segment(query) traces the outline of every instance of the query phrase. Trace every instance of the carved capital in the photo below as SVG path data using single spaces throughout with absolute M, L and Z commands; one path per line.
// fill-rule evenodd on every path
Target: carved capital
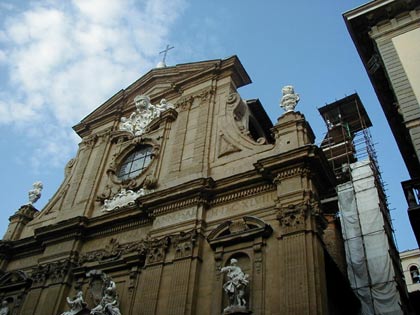
M 51 263 L 49 267 L 49 276 L 52 282 L 55 283 L 64 282 L 65 278 L 70 272 L 73 266 L 71 265 L 73 265 L 70 260 L 62 260 L 64 261 L 59 261 Z
M 83 148 L 89 149 L 93 148 L 96 143 L 98 139 L 98 135 L 94 134 L 89 136 L 88 136 L 85 138 L 83 140 L 81 144 L 81 149 L 85 149 Z
M 42 286 L 46 281 L 49 275 L 50 268 L 51 267 L 47 264 L 43 265 L 39 265 L 34 268 L 31 275 L 31 280 L 32 278 L 33 284 L 32 284 L 34 287 L 38 286 Z
M 181 232 L 181 233 L 177 235 L 171 236 L 171 242 L 175 250 L 175 259 L 183 258 L 191 256 L 193 254 L 193 250 L 197 236 L 197 233 L 194 229 L 193 231 L 187 232 Z
M 147 254 L 146 261 L 147 265 L 160 263 L 164 262 L 166 251 L 169 245 L 169 237 L 165 237 L 161 239 L 152 239 L 146 240 Z
M 285 207 L 280 208 L 277 218 L 279 221 L 281 226 L 288 232 L 299 230 L 305 228 L 305 223 L 308 212 L 308 205 L 304 204 L 299 204 L 295 205 L 289 205 Z
M 188 96 L 190 97 L 183 98 L 179 100 L 176 104 L 176 108 L 180 110 L 181 111 L 186 111 L 190 109 L 193 103 L 194 99 L 192 96 Z
M 193 97 L 195 97 L 200 98 L 202 102 L 206 101 L 210 99 L 211 95 L 213 95 L 215 91 L 214 88 L 209 88 L 202 91 L 198 94 Z

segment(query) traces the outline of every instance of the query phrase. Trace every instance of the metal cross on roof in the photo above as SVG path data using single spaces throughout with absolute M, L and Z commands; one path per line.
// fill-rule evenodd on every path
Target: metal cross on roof
M 168 44 L 165 49 L 158 54 L 162 54 L 163 52 L 163 57 L 162 61 L 164 65 L 165 64 L 167 53 L 170 50 L 174 48 L 174 46 L 170 47 Z

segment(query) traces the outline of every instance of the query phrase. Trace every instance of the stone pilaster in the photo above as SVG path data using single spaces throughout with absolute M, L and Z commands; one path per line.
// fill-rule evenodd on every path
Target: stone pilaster
M 148 252 L 146 260 L 146 267 L 139 278 L 140 283 L 138 300 L 142 302 L 134 306 L 134 313 L 142 315 L 154 315 L 156 311 L 163 269 L 163 264 L 165 260 L 166 252 L 168 245 L 168 238 L 164 238 L 159 240 L 148 240 L 147 242 Z
M 9 219 L 10 222 L 7 230 L 4 236 L 3 240 L 11 240 L 9 241 L 17 240 L 20 238 L 22 231 L 27 224 L 33 219 L 38 210 L 31 205 L 27 204 L 20 207 L 20 209 L 13 215 Z
M 291 111 L 284 114 L 279 118 L 277 123 L 273 126 L 272 131 L 274 135 L 275 139 L 275 146 L 280 152 L 284 152 L 301 147 L 308 144 L 313 144 L 315 139 L 314 134 L 309 124 L 305 119 L 304 115 L 299 112 L 295 112 Z
M 168 309 L 168 315 L 181 315 L 186 314 L 188 293 L 195 289 L 189 290 L 191 277 L 192 268 L 194 263 L 192 259 L 193 251 L 196 239 L 196 233 L 195 231 L 188 233 L 184 233 L 172 237 L 172 242 L 175 252 L 170 289 L 171 294 L 169 298 Z

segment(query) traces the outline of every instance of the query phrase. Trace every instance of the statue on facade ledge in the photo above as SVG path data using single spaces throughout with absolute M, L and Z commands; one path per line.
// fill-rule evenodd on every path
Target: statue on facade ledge
M 112 279 L 108 278 L 105 281 L 105 287 L 103 295 L 101 300 L 99 304 L 92 309 L 90 313 L 92 315 L 122 315 L 119 309 L 119 305 L 115 282 Z
M 134 99 L 136 110 L 128 118 L 123 116 L 120 120 L 119 130 L 123 131 L 127 131 L 136 136 L 140 136 L 145 132 L 147 127 L 152 120 L 159 117 L 165 111 L 171 108 L 175 108 L 173 104 L 169 103 L 164 99 L 161 100 L 159 104 L 156 105 L 152 104 L 149 97 L 145 95 L 137 95 Z
M 3 300 L 1 306 L 0 311 L 0 315 L 9 315 L 10 311 L 9 313 L 8 301 L 7 300 Z
M 280 107 L 281 107 L 287 112 L 285 113 L 289 112 L 294 111 L 295 108 L 300 99 L 299 94 L 295 94 L 294 87 L 290 85 L 287 85 L 282 88 L 282 93 L 283 95 L 280 102 Z
M 236 265 L 238 261 L 234 257 L 230 261 L 230 265 L 225 267 L 221 268 L 221 273 L 227 273 L 227 281 L 224 283 L 223 288 L 228 297 L 229 305 L 224 309 L 223 314 L 246 314 L 250 311 L 247 309 L 245 295 L 249 282 L 249 275 L 244 273 L 240 267 Z
M 86 309 L 87 304 L 84 301 L 83 297 L 83 293 L 84 292 L 80 291 L 76 294 L 76 296 L 73 300 L 68 297 L 67 298 L 67 302 L 70 308 L 70 310 L 62 313 L 61 315 L 74 315 L 79 314 L 82 310 Z
M 32 189 L 28 192 L 29 202 L 30 205 L 34 204 L 41 196 L 42 188 L 43 190 L 43 185 L 41 181 L 36 181 L 38 182 L 33 183 L 33 189 Z

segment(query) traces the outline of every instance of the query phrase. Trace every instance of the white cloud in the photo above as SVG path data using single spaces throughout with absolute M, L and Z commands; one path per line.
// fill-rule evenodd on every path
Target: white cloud
M 0 95 L 0 124 L 20 124 L 26 130 L 23 136 L 42 139 L 42 150 L 37 150 L 32 157 L 34 166 L 39 159 L 53 157 L 63 165 L 63 159 L 68 159 L 67 152 L 62 146 L 75 141 L 70 126 L 76 123 L 115 93 L 131 83 L 157 63 L 159 51 L 166 45 L 171 26 L 181 14 L 185 5 L 184 0 L 145 0 L 141 1 L 127 0 L 76 0 L 61 2 L 44 0 L 37 2 L 36 6 L 18 10 L 14 8 L 0 26 L 0 62 L 8 71 L 6 84 L 2 84 Z

